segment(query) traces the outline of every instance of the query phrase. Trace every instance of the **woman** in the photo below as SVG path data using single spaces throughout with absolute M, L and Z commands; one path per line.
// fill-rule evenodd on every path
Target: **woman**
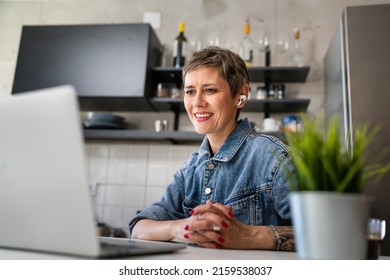
M 197 133 L 206 135 L 198 152 L 193 154 L 186 162 L 182 168 L 176 172 L 163 197 L 137 215 L 129 224 L 132 238 L 166 241 L 174 239 L 188 241 L 202 247 L 215 248 L 264 249 L 275 250 L 294 250 L 294 244 L 288 200 L 289 184 L 285 173 L 293 171 L 289 155 L 289 150 L 282 142 L 270 136 L 255 134 L 247 119 L 238 120 L 240 109 L 245 105 L 249 89 L 249 76 L 244 62 L 239 56 L 228 50 L 215 47 L 209 47 L 194 54 L 192 59 L 185 64 L 183 71 L 184 89 L 185 93 L 184 102 L 187 113 Z

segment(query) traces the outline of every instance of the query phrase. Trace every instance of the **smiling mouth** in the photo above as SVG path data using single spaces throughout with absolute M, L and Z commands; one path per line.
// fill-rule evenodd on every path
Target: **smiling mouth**
M 214 114 L 210 113 L 196 113 L 193 115 L 197 118 L 208 118 L 212 116 Z

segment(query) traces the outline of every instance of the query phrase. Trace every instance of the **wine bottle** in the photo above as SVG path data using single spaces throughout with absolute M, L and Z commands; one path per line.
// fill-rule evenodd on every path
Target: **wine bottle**
M 242 59 L 243 59 L 247 66 L 252 66 L 253 64 L 253 42 L 252 38 L 250 34 L 250 26 L 249 19 L 248 17 L 245 24 L 244 33 L 245 34 L 240 43 L 239 50 L 239 54 Z
M 185 25 L 183 21 L 180 21 L 179 26 L 179 33 L 175 39 L 174 43 L 173 54 L 173 66 L 177 68 L 183 67 L 185 62 L 186 51 L 187 39 L 184 34 L 185 29 Z
M 267 67 L 271 66 L 271 49 L 269 44 L 268 43 L 265 47 L 264 51 L 265 65 Z
M 291 56 L 291 62 L 293 66 L 295 66 L 302 67 L 304 64 L 304 58 L 301 47 L 300 42 L 300 32 L 298 28 L 294 28 L 293 31 L 293 35 L 294 39 Z

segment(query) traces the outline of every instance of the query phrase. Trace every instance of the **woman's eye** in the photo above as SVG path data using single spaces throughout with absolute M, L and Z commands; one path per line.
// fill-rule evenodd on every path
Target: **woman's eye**
M 184 92 L 186 93 L 184 94 L 188 95 L 192 95 L 196 92 L 192 90 L 188 90 Z
M 217 91 L 215 89 L 211 88 L 206 88 L 204 91 L 205 93 L 210 94 L 214 93 Z

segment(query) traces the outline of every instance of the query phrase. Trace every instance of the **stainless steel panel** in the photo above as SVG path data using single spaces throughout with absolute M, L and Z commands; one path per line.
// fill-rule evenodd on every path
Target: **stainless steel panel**
M 390 100 L 390 93 L 389 88 L 390 80 L 390 4 L 346 7 L 338 29 L 325 57 L 325 90 L 326 98 L 325 111 L 329 114 L 333 112 L 338 112 L 342 114 L 344 119 L 344 132 L 348 131 L 351 127 L 364 122 L 370 122 L 373 126 L 378 125 L 382 128 L 367 152 L 368 163 L 378 160 L 378 155 L 387 152 L 384 157 L 384 161 L 390 161 L 390 112 L 389 108 Z M 369 182 L 367 191 L 374 196 L 374 203 L 371 216 L 387 220 L 390 224 L 390 174 L 387 174 L 378 185 L 373 187 L 373 181 Z M 387 234 L 382 246 L 382 254 L 390 256 L 390 234 Z M 332 88 L 332 80 L 328 78 L 334 76 Z M 340 33 L 344 31 L 344 37 Z M 342 78 L 345 73 L 345 79 Z

